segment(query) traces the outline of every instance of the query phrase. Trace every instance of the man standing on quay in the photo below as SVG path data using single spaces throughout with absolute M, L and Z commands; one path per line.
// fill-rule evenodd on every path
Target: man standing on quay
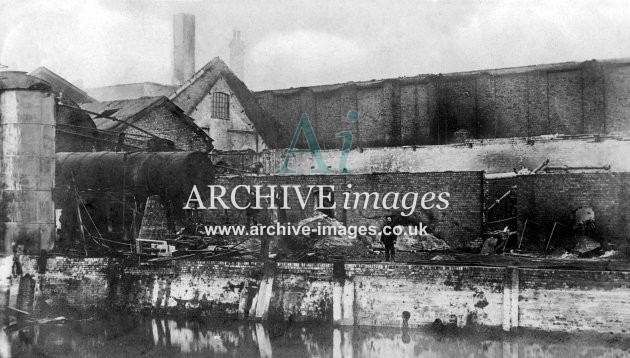
M 395 249 L 394 247 L 396 242 L 397 236 L 393 231 L 395 226 L 392 222 L 392 216 L 387 216 L 385 225 L 383 227 L 381 233 L 381 242 L 383 243 L 385 250 L 385 261 L 389 261 L 394 262 L 395 260 Z

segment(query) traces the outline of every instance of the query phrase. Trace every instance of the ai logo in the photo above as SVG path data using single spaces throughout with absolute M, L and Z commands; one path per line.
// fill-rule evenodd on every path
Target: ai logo
M 305 112 L 301 117 L 299 123 L 286 154 L 281 167 L 277 168 L 275 172 L 281 174 L 291 174 L 297 172 L 288 166 L 290 158 L 296 153 L 306 152 L 310 152 L 316 164 L 315 168 L 310 172 L 322 174 L 333 173 L 335 172 L 329 169 L 321 153 L 320 147 L 307 114 Z M 349 173 L 350 169 L 346 167 L 347 161 L 352 144 L 353 134 L 349 131 L 343 131 L 335 134 L 335 136 L 343 138 L 341 155 L 339 159 L 339 165 L 338 169 L 340 173 Z M 298 139 L 302 130 L 306 138 L 309 149 L 300 149 L 296 148 Z M 353 110 L 347 113 L 347 120 L 353 123 L 358 120 L 358 115 L 357 111 Z

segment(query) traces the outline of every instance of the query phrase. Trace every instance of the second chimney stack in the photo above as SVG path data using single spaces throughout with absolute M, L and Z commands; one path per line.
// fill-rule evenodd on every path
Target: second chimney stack
M 175 14 L 173 20 L 173 38 L 174 42 L 173 65 L 173 84 L 180 85 L 193 76 L 195 72 L 195 16 L 191 14 Z

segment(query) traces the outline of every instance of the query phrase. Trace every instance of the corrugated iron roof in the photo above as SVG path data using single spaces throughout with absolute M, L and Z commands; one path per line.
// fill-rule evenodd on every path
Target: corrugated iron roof
M 117 110 L 109 116 L 121 121 L 115 121 L 111 119 L 92 115 L 93 120 L 98 129 L 122 132 L 128 127 L 128 124 L 133 124 L 141 119 L 152 110 L 162 106 L 166 106 L 176 118 L 180 120 L 194 132 L 198 134 L 207 145 L 209 151 L 213 149 L 212 143 L 213 139 L 204 131 L 195 124 L 192 118 L 185 114 L 183 110 L 171 101 L 166 96 L 155 96 L 151 97 L 143 97 L 135 99 L 100 102 L 95 102 L 82 104 L 81 108 L 88 111 L 100 114 L 107 110 Z
M 71 99 L 73 101 L 77 103 L 84 103 L 96 101 L 82 90 L 49 69 L 42 66 L 30 72 L 29 75 L 36 77 L 48 82 L 51 86 L 52 90 L 58 93 L 63 93 L 63 98 Z
M 118 100 L 133 99 L 150 96 L 167 96 L 174 92 L 177 87 L 173 86 L 150 82 L 143 82 L 141 83 L 131 83 L 100 87 L 86 89 L 87 93 L 100 101 L 113 101 Z
M 111 116 L 126 122 L 132 123 L 140 117 L 137 115 L 144 111 L 154 107 L 168 100 L 165 96 L 156 96 L 154 97 L 144 97 L 136 99 L 86 103 L 81 105 L 81 108 L 93 112 L 102 113 L 106 110 L 110 110 L 117 109 L 117 111 Z M 122 130 L 126 127 L 125 123 L 116 121 L 106 118 L 101 118 L 93 117 L 94 122 L 99 129 L 110 130 Z
M 49 83 L 39 78 L 26 74 L 26 72 L 18 71 L 2 71 L 0 74 L 0 90 L 19 89 L 25 89 L 47 91 L 51 91 L 51 87 Z

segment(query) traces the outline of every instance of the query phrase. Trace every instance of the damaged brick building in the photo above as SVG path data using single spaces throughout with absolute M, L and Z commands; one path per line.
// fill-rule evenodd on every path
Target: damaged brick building
M 128 309 L 156 312 L 199 312 L 217 317 L 295 320 L 317 320 L 346 325 L 358 324 L 400 326 L 403 309 L 414 325 L 429 324 L 438 319 L 464 325 L 469 322 L 513 328 L 543 326 L 552 330 L 566 330 L 569 319 L 579 329 L 625 332 L 626 303 L 628 275 L 627 256 L 613 262 L 581 262 L 579 270 L 549 268 L 544 258 L 525 262 L 532 267 L 513 267 L 517 254 L 497 263 L 500 258 L 478 255 L 489 230 L 508 233 L 501 245 L 495 244 L 490 253 L 520 249 L 543 255 L 554 249 L 572 250 L 577 231 L 576 211 L 587 207 L 596 219 L 591 238 L 606 248 L 629 253 L 630 218 L 627 214 L 630 191 L 629 135 L 630 62 L 618 60 L 560 64 L 338 84 L 252 93 L 220 59 L 214 59 L 194 73 L 194 60 L 171 94 L 100 102 L 75 98 L 66 108 L 72 115 L 61 122 L 55 86 L 29 79 L 16 91 L 0 86 L 2 120 L 29 121 L 40 108 L 46 108 L 43 138 L 53 142 L 54 129 L 82 127 L 57 146 L 70 152 L 59 153 L 48 143 L 40 172 L 47 175 L 37 207 L 30 211 L 21 180 L 27 177 L 16 160 L 3 160 L 5 183 L 15 203 L 3 208 L 4 251 L 9 252 L 13 241 L 32 253 L 42 249 L 102 258 L 47 258 L 42 251 L 43 273 L 39 291 L 54 304 L 91 309 L 109 300 Z M 241 185 L 332 185 L 368 193 L 448 191 L 452 204 L 446 211 L 422 210 L 401 225 L 426 224 L 431 235 L 445 242 L 450 250 L 404 258 L 394 265 L 383 264 L 378 237 L 357 238 L 366 249 L 363 256 L 342 251 L 335 237 L 323 258 L 301 248 L 292 255 L 269 257 L 261 238 L 208 234 L 201 229 L 208 224 L 231 225 L 285 221 L 300 223 L 319 215 L 312 199 L 291 201 L 292 209 L 276 212 L 264 208 L 258 213 L 233 207 L 203 212 L 182 209 L 193 185 L 202 186 L 217 184 L 230 190 Z M 339 205 L 320 220 L 337 225 L 380 225 L 394 211 L 367 207 L 348 210 Z M 306 151 L 287 153 L 302 114 L 307 114 L 322 152 L 315 152 L 298 131 L 297 148 Z M 41 233 L 22 237 L 7 228 L 31 225 Z M 65 252 L 54 232 L 56 220 L 66 225 Z M 315 154 L 320 154 L 330 174 L 313 174 Z M 30 156 L 28 144 L 6 140 L 3 154 L 10 153 L 11 143 Z M 352 147 L 343 151 L 342 130 L 353 134 Z M 289 175 L 276 173 L 285 158 L 295 173 Z M 25 272 L 35 273 L 35 258 L 25 258 Z M 150 146 L 152 135 L 173 145 Z M 213 177 L 218 163 L 228 168 L 229 173 Z M 347 172 L 340 172 L 337 165 L 347 154 Z M 151 243 L 147 251 L 141 251 L 140 235 Z M 241 191 L 238 201 L 245 204 L 252 198 Z M 329 200 L 339 204 L 344 198 L 337 194 Z M 572 304 L 586 301 L 579 313 Z M 189 261 L 175 261 L 174 251 Z M 21 212 L 41 214 L 43 218 L 26 216 Z M 302 241 L 325 241 L 311 236 Z M 105 138 L 108 147 L 96 147 Z M 3 122 L 10 129 L 17 123 Z
M 630 62 L 626 60 L 592 61 L 471 72 L 420 76 L 256 92 L 255 96 L 269 118 L 268 123 L 278 127 L 277 147 L 260 153 L 224 152 L 215 154 L 215 159 L 239 169 L 271 174 L 281 167 L 301 116 L 307 114 L 319 144 L 323 160 L 331 171 L 338 173 L 337 165 L 342 154 L 342 140 L 336 133 L 347 131 L 353 134 L 352 147 L 347 156 L 347 168 L 354 174 L 389 173 L 427 173 L 439 171 L 484 171 L 488 174 L 485 184 L 483 213 L 491 229 L 509 225 L 525 243 L 538 250 L 549 246 L 571 248 L 573 212 L 581 207 L 590 207 L 602 215 L 597 222 L 597 240 L 610 244 L 609 248 L 625 251 L 629 249 L 625 201 L 628 197 L 628 181 L 623 179 L 630 168 L 626 154 L 630 148 L 630 109 L 628 87 Z M 317 164 L 309 150 L 290 154 L 289 165 L 300 177 L 289 177 L 284 180 L 305 182 Z M 514 201 L 512 206 L 487 209 L 512 187 L 517 187 L 505 201 Z M 297 143 L 298 148 L 309 149 L 302 133 Z M 543 163 L 549 163 L 535 176 L 528 174 Z M 356 111 L 359 120 L 351 121 L 347 118 L 350 111 Z M 258 177 L 260 183 L 274 180 Z M 489 228 L 480 226 L 478 233 Z M 547 181 L 550 185 L 536 186 Z
M 102 113 L 108 110 L 114 111 L 112 115 L 116 117 L 117 121 L 102 117 L 94 116 L 94 122 L 99 129 L 117 134 L 119 138 L 127 136 L 134 137 L 155 137 L 173 142 L 173 149 L 188 151 L 197 151 L 208 152 L 213 149 L 212 140 L 204 131 L 194 124 L 193 120 L 189 117 L 176 105 L 163 96 L 155 97 L 143 97 L 135 99 L 103 102 L 95 102 L 83 104 L 81 108 L 96 113 Z
M 492 70 L 406 77 L 279 90 L 262 91 L 254 93 L 262 108 L 280 125 L 278 148 L 288 148 L 297 118 L 307 112 L 323 149 L 341 149 L 341 144 L 334 133 L 345 130 L 355 132 L 357 147 L 385 147 L 407 145 L 447 144 L 472 139 L 523 137 L 559 134 L 608 134 L 628 131 L 628 83 L 630 76 L 630 62 L 624 60 L 577 62 Z M 346 121 L 346 115 L 351 109 L 359 113 L 359 120 L 353 123 Z
M 474 208 L 465 210 L 479 220 L 475 226 L 465 225 L 466 233 L 442 235 L 456 247 L 480 246 L 479 238 L 493 221 L 511 219 L 506 224 L 520 236 L 547 244 L 550 232 L 565 236 L 567 229 L 551 230 L 558 222 L 563 228 L 571 227 L 571 212 L 582 206 L 594 207 L 595 211 L 622 213 L 624 208 L 609 196 L 595 198 L 597 190 L 585 190 L 601 178 L 615 195 L 627 196 L 625 181 L 605 179 L 630 171 L 630 164 L 623 154 L 628 148 L 630 97 L 627 88 L 630 62 L 625 60 L 586 61 L 456 73 L 418 76 L 253 92 L 217 57 L 194 72 L 194 44 L 175 36 L 177 84 L 159 87 L 166 96 L 128 98 L 99 102 L 47 69 L 38 69 L 32 73 L 53 83 L 53 89 L 75 105 L 57 109 L 70 113 L 62 116 L 67 123 L 59 123 L 61 138 L 73 127 L 72 140 L 58 143 L 57 149 L 70 152 L 102 150 L 126 151 L 139 149 L 200 151 L 208 153 L 218 167 L 227 168 L 228 174 L 240 173 L 241 181 L 262 184 L 284 181 L 295 183 L 338 181 L 344 185 L 354 180 L 383 183 L 384 187 L 374 186 L 370 189 L 382 194 L 387 191 L 384 183 L 398 183 L 393 177 L 400 176 L 412 183 L 426 181 L 442 172 L 487 173 L 480 179 L 474 173 Z M 304 114 L 308 116 L 326 166 L 335 176 L 313 176 L 312 171 L 317 165 L 302 134 L 298 133 L 297 148 L 307 150 L 291 153 L 287 161 L 296 175 L 274 175 L 285 159 L 299 121 Z M 551 210 L 552 202 L 544 204 L 543 195 L 532 184 L 540 176 L 586 193 L 580 199 L 564 195 L 566 208 Z M 604 214 L 599 234 L 617 248 L 625 249 L 628 245 L 624 231 L 628 221 L 620 214 L 610 219 Z M 119 98 L 146 94 L 147 86 L 129 86 L 123 92 L 107 94 Z M 491 208 L 494 201 L 514 187 L 522 187 L 504 198 L 514 203 Z M 194 31 L 194 22 L 181 18 L 174 31 Z M 343 151 L 339 132 L 352 133 L 352 145 Z M 158 147 L 148 145 L 152 136 L 172 142 L 172 146 Z M 346 154 L 348 174 L 340 174 L 337 163 Z M 342 223 L 353 224 L 352 214 L 334 213 Z M 460 222 L 453 218 L 431 223 L 438 227 Z M 527 231 L 526 217 L 543 226 Z M 535 177 L 527 175 L 543 162 L 548 163 Z M 222 213 L 223 217 L 235 219 L 231 213 Z M 234 186 L 234 178 L 224 183 Z M 304 219 L 304 212 L 293 217 Z M 388 215 L 383 211 L 371 215 Z

